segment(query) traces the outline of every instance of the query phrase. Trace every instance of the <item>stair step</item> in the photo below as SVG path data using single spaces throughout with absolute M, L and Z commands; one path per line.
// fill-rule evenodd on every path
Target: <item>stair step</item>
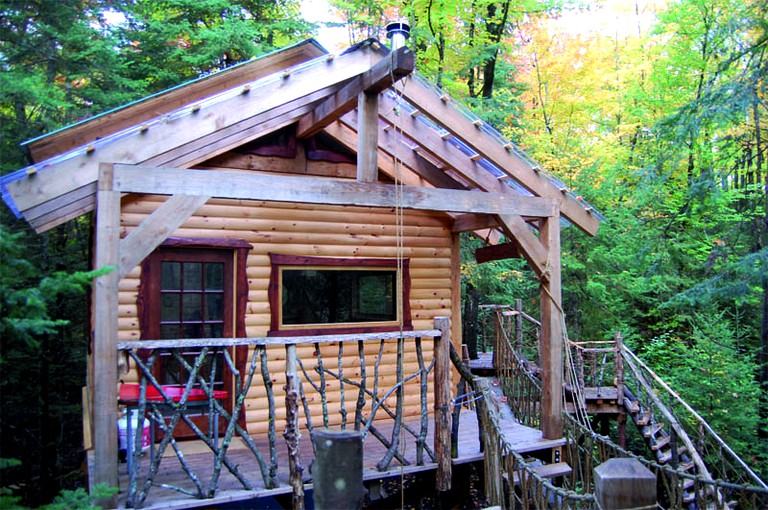
M 689 471 L 691 470 L 695 467 L 695 463 L 692 461 L 688 462 L 683 462 L 678 465 L 678 470 L 685 471 Z
M 639 402 L 632 400 L 627 399 L 629 398 L 624 398 L 624 399 L 623 403 L 625 408 L 629 413 L 633 415 L 639 413 L 640 409 Z
M 686 491 L 690 489 L 694 486 L 695 482 L 693 479 L 684 479 L 683 484 L 683 490 L 687 490 Z
M 671 437 L 667 435 L 666 435 L 657 439 L 655 443 L 651 447 L 652 451 L 656 451 L 668 445 L 671 441 Z
M 545 478 L 554 478 L 567 475 L 572 472 L 572 468 L 565 462 L 559 462 L 557 463 L 545 464 L 532 467 L 533 471 Z M 515 485 L 519 484 L 519 471 L 515 471 L 513 478 Z
M 664 423 L 659 422 L 658 423 L 644 427 L 643 432 L 644 437 L 647 439 L 653 436 L 664 427 Z
M 640 414 L 636 416 L 634 420 L 635 424 L 639 427 L 647 425 L 650 421 L 650 413 L 646 411 L 645 411 Z
M 660 450 L 656 452 L 657 457 L 659 464 L 665 464 L 671 461 L 672 457 L 672 453 L 671 449 L 667 450 Z M 678 456 L 683 454 L 683 453 L 687 452 L 687 448 L 683 446 L 678 448 Z

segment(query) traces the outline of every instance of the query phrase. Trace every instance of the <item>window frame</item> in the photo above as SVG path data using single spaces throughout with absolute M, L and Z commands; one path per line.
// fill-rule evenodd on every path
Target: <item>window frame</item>
M 292 336 L 383 332 L 396 331 L 400 329 L 399 316 L 393 321 L 380 322 L 382 321 L 344 323 L 282 325 L 282 269 L 318 268 L 342 270 L 389 269 L 398 270 L 398 260 L 396 259 L 317 257 L 269 253 L 271 267 L 268 294 L 270 309 L 270 329 L 267 336 Z M 402 288 L 395 290 L 396 296 L 399 291 L 402 301 L 402 320 L 403 330 L 413 330 L 410 303 L 410 290 L 411 286 L 409 266 L 410 260 L 404 258 L 401 262 L 402 274 Z

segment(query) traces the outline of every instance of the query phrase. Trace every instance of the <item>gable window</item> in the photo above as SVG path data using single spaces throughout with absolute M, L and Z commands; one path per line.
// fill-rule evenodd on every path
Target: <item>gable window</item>
M 397 260 L 391 259 L 348 259 L 270 254 L 272 267 L 269 294 L 271 310 L 271 335 L 307 334 L 329 332 L 369 332 L 393 330 L 399 328 L 398 296 L 403 300 L 402 321 L 405 328 L 412 329 L 408 296 L 410 287 L 407 259 L 401 266 L 403 272 L 402 285 L 399 289 Z

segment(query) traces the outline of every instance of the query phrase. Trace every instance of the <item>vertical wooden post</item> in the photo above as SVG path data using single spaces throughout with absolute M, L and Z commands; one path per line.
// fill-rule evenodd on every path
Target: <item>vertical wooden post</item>
M 656 508 L 657 498 L 657 483 L 656 476 L 639 461 L 635 459 L 625 458 L 613 458 L 594 468 L 594 476 L 595 494 L 599 508 L 610 510 L 650 508 Z
M 292 510 L 301 510 L 305 509 L 303 482 L 303 469 L 299 456 L 299 434 L 298 405 L 299 400 L 297 352 L 296 344 L 286 344 L 286 427 L 284 432 L 289 460 L 289 482 L 292 488 Z
M 93 364 L 92 395 L 94 463 L 89 482 L 91 490 L 98 484 L 105 484 L 111 487 L 118 487 L 117 407 L 118 359 L 116 347 L 118 336 L 118 290 L 119 276 L 117 268 L 119 263 L 120 193 L 113 190 L 113 165 L 104 163 L 100 165 L 96 207 L 95 268 L 114 267 L 109 273 L 96 278 L 93 290 L 93 347 L 91 359 Z
M 623 401 L 624 397 L 623 393 L 624 383 L 624 371 L 623 348 L 623 339 L 618 331 L 615 334 L 615 358 L 614 362 L 615 384 L 617 391 L 617 405 L 621 408 L 623 405 Z
M 361 92 L 358 97 L 358 112 L 359 116 L 358 127 L 357 175 L 357 181 L 371 183 L 376 182 L 378 175 L 378 93 L 370 92 Z
M 562 311 L 560 243 L 560 217 L 558 210 L 554 216 L 541 219 L 540 240 L 547 250 L 548 256 L 545 272 L 541 277 L 540 288 L 541 312 L 541 336 L 542 390 L 542 408 L 541 427 L 544 438 L 555 439 L 562 437 L 563 429 L 562 409 L 563 389 L 563 329 L 564 319 Z
M 451 487 L 451 430 L 450 411 L 451 395 L 450 344 L 451 340 L 450 321 L 449 317 L 435 317 L 435 329 L 441 330 L 442 335 L 434 339 L 434 354 L 435 364 L 434 368 L 435 406 L 434 419 L 435 423 L 434 448 L 437 461 L 436 490 L 441 491 L 448 491 Z
M 492 366 L 497 372 L 500 368 L 504 368 L 503 361 L 503 357 L 501 359 L 504 334 L 503 327 L 503 309 L 499 306 L 494 306 L 492 309 L 494 324 L 494 340 L 492 358 Z
M 314 507 L 319 510 L 344 509 L 362 509 L 365 493 L 365 488 L 363 482 L 363 449 L 362 432 L 358 431 L 346 430 L 335 431 L 323 429 L 316 429 L 313 433 L 313 438 L 316 454 L 312 470 L 314 485 L 313 497 Z
M 515 299 L 515 310 L 517 311 L 517 315 L 515 317 L 515 349 L 518 353 L 522 352 L 523 340 L 523 305 L 521 299 Z

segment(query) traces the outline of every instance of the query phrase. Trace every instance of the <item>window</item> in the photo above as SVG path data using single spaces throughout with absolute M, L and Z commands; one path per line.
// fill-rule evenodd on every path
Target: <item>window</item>
M 347 259 L 293 256 L 270 254 L 272 268 L 269 294 L 272 321 L 270 334 L 311 334 L 331 329 L 335 332 L 367 332 L 392 330 L 399 327 L 397 299 L 400 294 L 403 300 L 403 325 L 408 329 L 412 328 L 408 296 L 410 285 L 408 274 L 408 260 L 403 263 L 403 289 L 398 290 L 397 261 L 392 259 Z

